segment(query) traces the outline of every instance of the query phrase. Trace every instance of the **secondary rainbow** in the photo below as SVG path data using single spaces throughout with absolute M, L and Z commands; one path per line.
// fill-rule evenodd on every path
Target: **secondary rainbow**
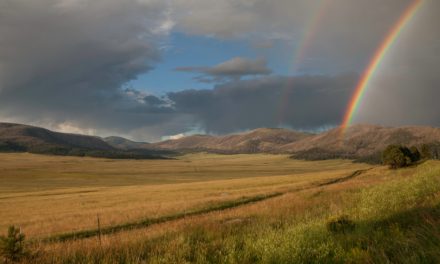
M 302 36 L 298 39 L 300 40 L 297 46 L 293 56 L 292 63 L 289 69 L 289 73 L 297 74 L 298 69 L 303 63 L 306 57 L 308 51 L 312 43 L 320 28 L 321 24 L 329 5 L 331 0 L 318 0 L 316 6 L 313 11 L 313 14 L 308 17 L 310 17 L 306 24 L 305 31 L 304 29 Z M 289 87 L 293 85 L 291 80 L 282 88 L 281 95 L 281 101 L 278 107 L 278 114 L 277 118 L 279 125 L 283 122 L 285 111 L 286 113 L 289 101 L 290 91 Z
M 342 133 L 345 133 L 346 129 L 351 123 L 355 114 L 358 110 L 360 104 L 370 81 L 374 75 L 380 64 L 387 52 L 396 40 L 404 28 L 407 23 L 413 18 L 415 14 L 422 4 L 423 0 L 413 0 L 410 4 L 405 10 L 386 36 L 384 40 L 376 51 L 370 62 L 368 66 L 362 75 L 355 89 L 353 96 L 352 96 L 346 111 L 343 121 L 341 125 Z

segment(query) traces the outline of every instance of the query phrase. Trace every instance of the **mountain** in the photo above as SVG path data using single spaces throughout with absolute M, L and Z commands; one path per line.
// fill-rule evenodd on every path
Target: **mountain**
M 5 123 L 0 123 L 0 151 L 23 151 L 39 153 L 84 156 L 94 156 L 116 158 L 156 158 L 160 156 L 172 156 L 179 152 L 208 152 L 229 154 L 242 153 L 277 153 L 292 154 L 294 158 L 305 159 L 319 159 L 344 158 L 376 161 L 380 160 L 380 154 L 389 144 L 397 144 L 411 146 L 429 145 L 434 156 L 438 156 L 440 152 L 440 128 L 416 126 L 398 127 L 386 127 L 370 125 L 357 125 L 349 127 L 346 131 L 337 128 L 318 134 L 313 134 L 278 128 L 262 128 L 243 133 L 220 136 L 204 135 L 196 135 L 154 143 L 135 142 L 121 137 L 108 137 L 103 139 L 99 137 L 55 132 L 42 128 L 25 125 Z
M 298 132 L 292 130 L 282 129 L 272 129 L 266 128 L 258 129 L 245 133 L 223 136 L 195 135 L 174 140 L 170 140 L 152 144 L 150 145 L 155 148 L 182 151 L 203 151 L 221 153 L 256 153 L 260 152 L 271 153 L 289 153 L 298 158 L 311 159 L 345 158 L 356 159 L 380 159 L 380 154 L 387 145 L 394 144 L 398 144 L 410 146 L 420 146 L 423 144 L 428 144 L 435 145 L 437 149 L 440 144 L 440 128 L 416 126 L 410 127 L 386 127 L 370 125 L 357 125 L 349 127 L 344 133 L 339 127 L 319 134 L 313 134 Z
M 315 135 L 306 139 L 290 143 L 285 145 L 280 148 L 280 152 L 296 153 L 296 157 L 316 157 L 320 156 L 353 158 L 358 157 L 366 157 L 379 154 L 390 144 L 413 146 L 420 146 L 424 144 L 435 145 L 440 144 L 440 128 L 418 126 L 396 127 L 386 127 L 370 125 L 356 125 L 349 127 L 344 133 L 339 127 L 320 134 Z
M 151 144 L 144 142 L 138 142 L 132 141 L 122 137 L 114 136 L 109 136 L 111 137 L 107 137 L 103 138 L 104 141 L 111 146 L 115 148 L 124 150 L 133 149 L 149 149 L 151 148 Z
M 19 124 L 5 123 L 0 123 L 0 152 L 26 152 L 57 155 L 82 156 L 100 157 L 122 159 L 153 159 L 164 158 L 164 155 L 171 155 L 175 153 L 169 151 L 142 149 L 119 149 L 114 147 L 99 137 L 75 134 L 63 133 L 51 131 L 43 128 L 32 126 Z M 119 142 L 125 142 L 122 138 Z M 143 142 L 142 146 L 146 145 Z
M 278 153 L 281 147 L 287 144 L 308 138 L 312 136 L 312 134 L 285 129 L 277 128 L 260 128 L 249 132 L 222 136 L 198 135 L 189 136 L 174 140 L 169 140 L 157 143 L 151 144 L 155 148 L 172 150 L 189 151 L 202 151 L 222 153 L 257 153 L 261 152 L 272 153 Z
M 0 123 L 0 146 L 12 146 L 25 150 L 34 150 L 54 148 L 75 148 L 82 149 L 105 150 L 103 151 L 113 150 L 114 148 L 105 142 L 100 137 L 54 132 L 43 128 L 26 125 L 9 123 Z

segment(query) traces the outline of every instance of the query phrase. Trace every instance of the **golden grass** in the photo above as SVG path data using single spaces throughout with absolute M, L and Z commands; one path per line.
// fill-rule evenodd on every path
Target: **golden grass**
M 340 262 L 363 263 L 403 262 L 414 263 L 422 262 L 431 263 L 440 258 L 437 252 L 440 233 L 437 208 L 440 204 L 439 179 L 440 161 L 429 161 L 419 166 L 397 170 L 340 160 L 309 162 L 293 160 L 283 155 L 223 155 L 201 154 L 183 156 L 178 160 L 125 161 L 85 158 L 57 157 L 22 154 L 0 155 L 1 182 L 0 207 L 2 214 L 0 226 L 4 231 L 9 224 L 19 225 L 34 242 L 30 246 L 35 258 L 33 263 L 63 263 L 67 262 L 94 263 L 185 263 L 189 262 L 206 263 L 208 259 L 215 263 L 299 263 L 303 262 L 326 263 Z M 34 238 L 42 238 L 53 234 L 96 228 L 96 214 L 100 215 L 101 223 L 104 227 L 127 223 L 147 218 L 153 218 L 213 207 L 224 202 L 270 193 L 283 193 L 283 195 L 233 208 L 190 216 L 145 227 L 103 235 L 100 242 L 97 237 L 59 242 L 35 242 Z M 327 219 L 346 214 L 356 222 L 356 232 L 342 236 L 329 234 L 324 227 Z M 35 176 L 39 181 L 33 184 L 26 181 Z M 345 178 L 360 170 L 364 171 L 352 178 Z M 14 166 L 22 166 L 23 170 L 14 170 Z M 334 179 L 346 179 L 339 182 Z
M 293 160 L 284 155 L 228 155 L 196 154 L 183 156 L 177 160 L 116 160 L 89 158 L 64 157 L 24 154 L 0 154 L 0 210 L 2 214 L 0 221 L 0 230 L 5 230 L 7 226 L 12 224 L 20 226 L 29 237 L 44 237 L 52 234 L 92 228 L 96 228 L 98 214 L 103 227 L 134 221 L 145 218 L 152 218 L 207 207 L 220 202 L 236 200 L 244 196 L 282 192 L 331 179 L 347 176 L 355 170 L 364 169 L 371 166 L 363 164 L 354 164 L 349 161 L 337 160 L 313 162 Z
M 284 195 L 253 204 L 227 210 L 195 216 L 156 225 L 146 228 L 116 233 L 116 234 L 103 236 L 100 244 L 97 237 L 66 242 L 41 245 L 42 250 L 59 256 L 59 252 L 64 252 L 68 255 L 73 255 L 77 252 L 93 255 L 103 250 L 118 250 L 136 248 L 142 241 L 146 241 L 171 234 L 175 236 L 184 235 L 186 230 L 193 230 L 199 227 L 216 232 L 223 230 L 238 228 L 242 226 L 250 226 L 255 230 L 272 228 L 293 226 L 310 221 L 318 217 L 323 219 L 346 212 L 347 204 L 353 203 L 352 192 L 357 193 L 372 186 L 377 186 L 383 183 L 398 182 L 411 177 L 417 172 L 418 168 L 409 168 L 397 171 L 392 171 L 382 167 L 375 167 L 356 177 L 345 182 L 317 187 L 294 191 L 288 187 Z M 312 173 L 304 176 L 310 179 L 309 183 L 316 181 L 321 182 L 324 178 L 313 178 Z M 433 166 L 440 167 L 440 162 L 432 162 L 425 167 Z M 170 243 L 165 250 L 172 252 L 174 247 Z M 329 178 L 333 179 L 336 173 Z

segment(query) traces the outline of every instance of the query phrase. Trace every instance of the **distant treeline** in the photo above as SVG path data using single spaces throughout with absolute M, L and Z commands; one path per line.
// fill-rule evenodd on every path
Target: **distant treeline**
M 124 150 L 119 150 L 115 149 L 109 150 L 102 150 L 81 148 L 50 145 L 23 146 L 14 142 L 6 141 L 0 141 L 0 152 L 5 152 L 9 153 L 18 152 L 26 152 L 38 154 L 85 157 L 93 157 L 117 159 L 164 159 L 168 156 L 175 154 L 170 151 L 160 151 L 140 149 Z
M 292 155 L 291 158 L 303 160 L 315 161 L 319 160 L 340 159 L 349 159 L 361 162 L 365 162 L 374 164 L 381 163 L 381 153 L 377 153 L 373 155 L 363 156 L 359 156 L 355 154 L 337 150 L 331 151 L 325 149 L 319 148 L 313 148 L 308 150 L 298 152 Z
M 366 163 L 373 164 L 383 164 L 383 152 L 386 150 L 376 152 L 368 155 L 358 155 L 337 150 L 331 151 L 319 148 L 313 148 L 308 150 L 307 150 L 296 153 L 291 156 L 292 158 L 297 159 L 307 160 L 314 161 L 318 160 L 339 159 L 350 159 L 356 162 Z M 440 142 L 434 142 L 436 143 L 423 144 L 417 147 L 423 157 L 430 159 L 440 159 Z

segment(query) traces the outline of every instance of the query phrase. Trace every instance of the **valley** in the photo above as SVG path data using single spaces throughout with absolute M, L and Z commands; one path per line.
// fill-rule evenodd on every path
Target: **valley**
M 393 171 L 386 167 L 353 162 L 348 160 L 301 161 L 293 159 L 288 155 L 256 154 L 224 155 L 203 153 L 189 154 L 170 160 L 117 160 L 82 157 L 64 157 L 19 153 L 0 155 L 1 181 L 0 209 L 2 213 L 0 229 L 5 230 L 10 225 L 19 226 L 26 237 L 35 262 L 96 262 L 114 263 L 116 258 L 128 263 L 142 261 L 147 263 L 218 262 L 226 259 L 228 263 L 287 262 L 313 259 L 317 261 L 365 259 L 378 260 L 408 256 L 417 257 L 421 251 L 407 251 L 399 245 L 414 236 L 423 235 L 413 243 L 423 248 L 435 242 L 440 232 L 431 229 L 429 238 L 424 236 L 425 229 L 438 220 L 440 162 L 427 161 L 419 165 Z M 354 223 L 356 231 L 345 235 L 333 234 L 325 228 L 329 220 L 346 215 Z M 396 242 L 385 246 L 385 237 L 380 238 L 380 245 L 374 241 L 378 236 L 388 236 Z M 433 251 L 424 258 L 437 259 L 438 255 Z M 366 241 L 367 247 L 358 247 L 357 241 Z M 281 248 L 272 249 L 275 244 Z

